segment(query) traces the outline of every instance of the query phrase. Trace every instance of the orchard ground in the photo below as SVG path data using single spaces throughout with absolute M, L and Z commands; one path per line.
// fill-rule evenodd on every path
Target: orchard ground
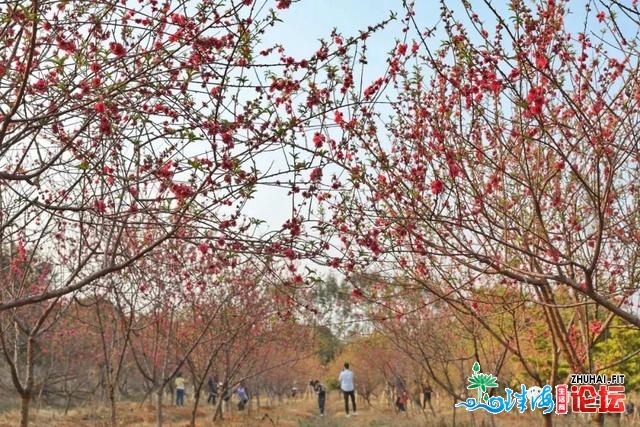
M 435 399 L 433 403 L 437 415 L 433 416 L 428 409 L 425 413 L 411 404 L 407 413 L 397 413 L 385 402 L 373 402 L 372 406 L 361 401 L 357 416 L 345 417 L 342 398 L 336 391 L 328 395 L 326 416 L 322 417 L 317 416 L 316 403 L 314 397 L 303 397 L 296 399 L 288 399 L 272 405 L 261 405 L 258 409 L 254 399 L 249 411 L 240 412 L 233 410 L 225 415 L 223 420 L 212 421 L 213 408 L 209 406 L 200 406 L 197 412 L 196 426 L 249 427 L 273 426 L 280 427 L 385 427 L 453 426 L 451 402 L 444 399 Z M 70 409 L 65 416 L 63 408 L 34 407 L 31 420 L 33 426 L 64 427 L 96 427 L 108 426 L 108 408 L 99 404 Z M 458 408 L 456 412 L 456 426 L 507 426 L 522 427 L 542 424 L 541 414 L 529 411 L 521 414 L 514 412 L 494 416 L 484 412 L 470 413 Z M 157 425 L 155 406 L 149 403 L 121 402 L 118 407 L 119 415 L 119 426 L 130 426 L 149 427 Z M 179 408 L 169 404 L 164 407 L 164 426 L 173 427 L 188 427 L 192 409 L 188 400 L 186 406 Z M 19 421 L 19 408 L 16 401 L 15 407 L 5 406 L 0 414 L 0 427 L 14 427 Z M 554 415 L 554 425 L 563 427 L 588 425 L 588 418 L 582 415 Z M 625 416 L 618 419 L 612 415 L 605 418 L 605 426 L 640 426 L 640 418 Z

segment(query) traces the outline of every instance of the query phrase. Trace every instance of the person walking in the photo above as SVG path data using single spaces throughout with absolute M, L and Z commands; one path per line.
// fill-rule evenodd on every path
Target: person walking
M 185 380 L 180 372 L 178 372 L 175 379 L 176 393 L 176 406 L 184 406 L 185 386 Z
M 354 417 L 357 413 L 355 397 L 354 375 L 350 368 L 349 363 L 345 363 L 344 368 L 339 375 L 338 380 L 340 382 L 340 386 L 344 396 L 345 408 L 346 416 L 349 417 L 349 399 L 351 400 Z
M 326 397 L 326 387 L 318 380 L 314 380 L 309 383 L 317 394 L 318 398 L 318 404 L 320 416 L 324 416 L 324 412 Z

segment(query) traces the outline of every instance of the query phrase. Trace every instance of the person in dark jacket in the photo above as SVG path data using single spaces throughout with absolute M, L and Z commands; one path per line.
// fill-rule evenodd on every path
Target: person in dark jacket
M 318 404 L 320 416 L 324 415 L 326 396 L 326 388 L 320 381 L 316 380 L 312 380 L 310 383 L 316 393 L 318 397 Z
M 211 377 L 209 377 L 207 384 L 207 388 L 208 394 L 207 403 L 214 405 L 216 404 L 218 390 L 217 392 L 217 382 Z

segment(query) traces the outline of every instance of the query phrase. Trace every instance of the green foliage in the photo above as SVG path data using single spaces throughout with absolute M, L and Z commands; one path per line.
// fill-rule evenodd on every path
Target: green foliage
M 326 379 L 325 383 L 328 390 L 339 390 L 340 388 L 340 384 L 337 378 L 331 378 L 327 380 Z
M 338 337 L 343 337 L 349 333 L 349 327 L 353 326 L 353 319 L 352 304 L 349 304 L 349 292 L 344 281 L 339 283 L 335 276 L 330 275 L 325 279 L 316 283 L 313 290 L 313 295 L 314 305 L 318 310 L 319 323 L 327 326 L 332 334 Z
M 636 352 L 640 349 L 640 329 L 634 326 L 625 323 L 621 320 L 616 318 L 605 333 L 604 338 L 595 345 L 595 355 L 596 365 L 600 368 L 605 368 L 600 373 L 609 374 L 624 374 L 626 390 L 638 390 L 640 387 L 640 354 Z
M 315 353 L 322 365 L 326 366 L 334 360 L 340 352 L 342 348 L 342 344 L 338 338 L 332 332 L 327 326 L 318 326 L 316 329 L 316 334 L 317 340 Z

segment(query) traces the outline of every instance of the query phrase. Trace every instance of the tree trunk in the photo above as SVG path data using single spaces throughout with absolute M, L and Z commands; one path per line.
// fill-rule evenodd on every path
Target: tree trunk
M 29 422 L 29 408 L 31 399 L 31 395 L 30 393 L 26 393 L 22 395 L 21 396 L 21 412 L 20 427 L 27 427 Z
M 609 415 L 613 418 L 613 425 L 616 427 L 620 427 L 622 423 L 621 424 L 622 419 L 622 415 L 618 413 L 614 414 Z
M 452 426 L 455 427 L 456 425 L 456 408 L 455 404 L 458 402 L 456 402 L 456 398 L 454 396 L 453 401 L 453 405 L 452 422 Z
M 195 427 L 196 426 L 195 421 L 196 423 L 196 415 L 197 409 L 199 405 L 199 401 L 201 396 L 200 389 L 198 389 L 198 391 L 194 393 L 194 402 L 191 414 L 190 427 Z
M 157 427 L 162 427 L 163 423 L 163 414 L 162 409 L 163 397 L 164 387 L 160 387 L 157 393 L 157 402 L 156 415 Z
M 110 408 L 110 423 L 111 427 L 117 427 L 116 403 L 115 400 L 115 389 L 112 384 L 110 380 L 109 382 L 108 389 L 108 396 Z
M 594 427 L 598 426 L 599 427 L 604 427 L 605 422 L 605 418 L 604 414 L 600 413 L 595 413 L 590 416 L 590 425 L 594 426 Z
M 34 359 L 34 335 L 29 335 L 27 342 L 26 367 L 26 371 L 25 386 L 21 395 L 21 420 L 20 427 L 27 427 L 29 420 L 29 407 L 31 400 L 34 383 L 33 373 Z
M 543 414 L 544 422 L 545 427 L 553 427 L 553 412 L 548 414 Z
M 71 393 L 67 392 L 65 403 L 64 415 L 67 416 L 68 412 L 70 408 L 71 403 L 72 395 Z

